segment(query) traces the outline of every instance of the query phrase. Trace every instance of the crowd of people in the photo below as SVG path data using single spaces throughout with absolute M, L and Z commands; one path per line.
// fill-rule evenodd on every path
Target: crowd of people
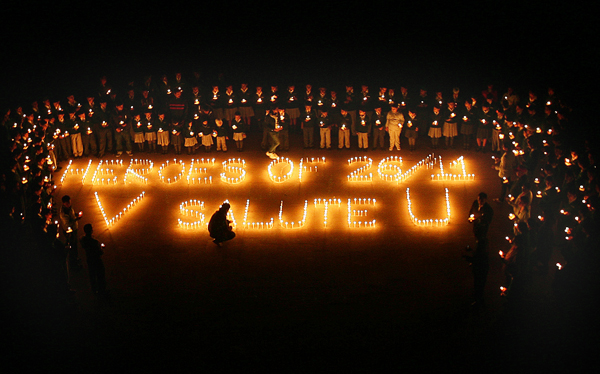
M 307 84 L 299 88 L 291 84 L 280 90 L 278 85 L 248 87 L 248 83 L 203 85 L 196 73 L 187 81 L 178 72 L 173 79 L 163 75 L 157 82 L 146 76 L 139 85 L 132 82 L 122 87 L 113 87 L 105 77 L 83 98 L 48 98 L 5 111 L 0 130 L 2 161 L 2 235 L 15 248 L 25 245 L 40 249 L 54 265 L 58 279 L 65 280 L 64 265 L 67 259 L 70 268 L 80 267 L 77 250 L 77 218 L 67 197 L 56 203 L 53 173 L 62 161 L 74 158 L 140 152 L 182 153 L 184 146 L 188 153 L 218 151 L 227 152 L 232 138 L 238 151 L 242 153 L 247 133 L 262 137 L 261 146 L 270 158 L 278 158 L 276 152 L 290 151 L 290 136 L 299 136 L 305 148 L 401 151 L 405 138 L 410 152 L 420 147 L 441 148 L 462 147 L 466 150 L 494 155 L 502 189 L 495 202 L 512 206 L 511 218 L 515 223 L 506 250 L 502 252 L 507 278 L 507 294 L 518 294 L 534 271 L 547 273 L 553 250 L 559 248 L 566 261 L 561 271 L 591 263 L 588 259 L 596 256 L 597 205 L 599 189 L 597 181 L 597 150 L 590 141 L 570 136 L 577 124 L 571 122 L 572 110 L 551 87 L 541 94 L 531 91 L 520 93 L 508 86 L 502 95 L 491 83 L 478 92 L 466 94 L 456 87 L 446 91 L 428 92 L 424 87 L 411 92 L 405 87 L 394 88 L 346 85 L 341 91 Z M 57 234 L 62 232 L 64 241 L 56 240 Z M 61 288 L 68 291 L 68 284 L 61 281 Z

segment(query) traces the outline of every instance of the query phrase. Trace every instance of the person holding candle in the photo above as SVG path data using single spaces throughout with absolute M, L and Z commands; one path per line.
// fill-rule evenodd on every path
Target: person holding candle
M 300 118 L 302 119 L 301 128 L 303 132 L 303 143 L 305 149 L 314 147 L 314 127 L 317 122 L 317 117 L 316 113 L 312 109 L 312 105 L 308 103 L 305 106 Z
M 144 135 L 145 139 L 148 143 L 148 153 L 156 153 L 157 133 L 157 128 L 155 124 L 155 121 L 152 114 L 152 109 L 145 108 L 145 112 L 144 125 L 145 123 Z
M 227 218 L 227 214 L 230 208 L 230 203 L 223 203 L 219 209 L 212 215 L 208 225 L 208 229 L 210 237 L 214 238 L 213 242 L 218 246 L 221 247 L 223 242 L 235 238 L 235 234 L 232 230 L 231 223 Z
M 506 139 L 503 143 L 503 153 L 500 159 L 496 159 L 493 168 L 498 170 L 498 175 L 501 181 L 501 192 L 500 197 L 494 200 L 495 202 L 500 203 L 504 202 L 504 199 L 508 191 L 510 190 L 511 184 L 516 176 L 516 171 L 517 161 L 515 155 L 512 150 L 512 144 Z
M 141 118 L 140 113 L 134 113 L 132 121 L 132 127 L 134 135 L 134 142 L 137 146 L 139 152 L 144 152 L 144 147 L 145 139 L 144 130 L 147 126 L 145 122 Z
M 252 117 L 255 115 L 252 104 L 253 104 L 253 96 L 248 87 L 248 83 L 241 83 L 241 87 L 237 94 L 239 101 L 238 109 L 240 113 L 241 117 L 244 122 L 246 128 L 250 127 Z
M 359 115 L 357 119 L 356 128 L 358 139 L 358 150 L 368 151 L 368 138 L 371 128 L 371 123 L 370 119 L 367 114 L 365 107 L 361 106 L 359 109 Z
M 277 159 L 278 155 L 274 152 L 280 144 L 278 133 L 282 128 L 281 124 L 281 120 L 279 116 L 279 108 L 276 106 L 272 106 L 269 114 L 265 117 L 264 124 L 266 131 L 267 129 L 269 149 L 267 150 L 266 155 L 272 159 Z
M 290 125 L 291 119 L 285 108 L 279 108 L 279 120 L 281 128 L 278 134 L 281 145 L 281 151 L 285 151 L 285 152 L 289 151 L 289 139 Z
M 108 109 L 106 99 L 101 98 L 99 108 L 95 112 L 93 117 L 94 119 L 95 126 L 94 126 L 98 144 L 98 157 L 102 158 L 107 151 L 112 153 L 113 133 L 113 129 L 111 128 L 110 113 Z
M 84 231 L 85 235 L 79 240 L 86 254 L 86 259 L 91 287 L 93 293 L 101 295 L 106 293 L 105 267 L 101 256 L 104 254 L 103 248 L 103 244 L 100 244 L 99 241 L 92 237 L 93 229 L 92 224 L 88 224 L 84 225 Z
M 488 240 L 487 236 L 493 217 L 494 212 L 491 206 L 487 202 L 487 194 L 481 191 L 471 206 L 468 221 L 473 224 L 473 231 L 476 241 L 476 245 L 475 250 L 472 255 L 465 255 L 463 256 L 470 265 L 474 276 L 473 306 L 480 307 L 484 306 L 484 293 L 487 276 L 489 271 Z
M 386 131 L 386 116 L 383 112 L 382 108 L 386 105 L 385 98 L 382 100 L 377 100 L 374 105 L 374 112 L 371 118 L 372 128 L 373 142 L 372 149 L 375 150 L 379 147 L 382 150 L 386 149 L 384 143 Z M 383 93 L 385 97 L 385 90 Z
M 253 95 L 253 109 L 254 115 L 256 122 L 256 131 L 263 131 L 263 125 L 264 119 L 268 109 L 267 105 L 267 98 L 266 94 L 262 91 L 262 86 L 256 86 L 256 91 Z M 262 143 L 263 149 L 266 149 L 266 145 Z M 265 140 L 263 136 L 263 141 Z
M 489 104 L 485 101 L 482 105 L 482 112 L 480 113 L 480 117 L 476 135 L 477 141 L 477 152 L 485 152 L 487 141 L 490 136 L 492 123 L 493 119 L 493 113 L 491 112 Z
M 338 137 L 339 139 L 338 149 L 340 150 L 344 148 L 350 149 L 350 135 L 352 124 L 352 119 L 350 115 L 347 110 L 346 104 L 344 104 L 340 110 L 339 127 Z
M 405 122 L 405 117 L 400 111 L 397 105 L 392 105 L 390 112 L 387 113 L 386 118 L 386 129 L 389 135 L 390 146 L 389 147 L 389 151 L 392 151 L 395 146 L 398 151 L 402 149 L 401 148 L 401 141 L 400 139 L 402 128 Z
M 245 132 L 246 130 L 246 125 L 242 118 L 241 112 L 235 112 L 233 123 L 232 121 L 233 140 L 235 141 L 238 152 L 243 151 L 243 141 L 246 136 Z
M 460 131 L 463 137 L 463 150 L 470 150 L 472 139 L 474 132 L 474 124 L 478 117 L 476 110 L 473 106 L 471 101 L 472 100 L 468 99 L 464 101 L 464 108 L 462 113 Z
M 200 127 L 196 130 L 199 132 L 198 136 L 200 136 L 202 140 L 201 143 L 205 148 L 205 152 L 209 153 L 211 150 L 213 142 L 213 132 L 215 125 L 215 119 L 211 118 L 210 114 L 206 112 L 210 109 L 208 108 L 203 108 L 203 112 L 200 117 Z
M 165 119 L 165 115 L 163 111 L 159 111 L 154 127 L 157 129 L 157 143 L 161 146 L 162 150 L 162 154 L 166 154 L 168 150 L 170 133 L 169 129 L 169 125 Z
M 228 130 L 226 126 L 224 126 L 224 122 L 222 118 L 218 118 L 216 119 L 215 120 L 215 126 L 214 131 L 216 131 L 216 145 L 217 151 L 220 151 L 227 152 L 227 148 L 226 141 L 228 138 Z
M 238 99 L 235 93 L 231 84 L 226 86 L 225 94 L 223 95 L 224 109 L 224 118 L 227 122 L 227 127 L 230 128 L 234 115 L 238 110 Z
M 433 108 L 433 113 L 431 113 L 430 118 L 429 130 L 428 134 L 431 139 L 433 149 L 437 149 L 439 142 L 439 138 L 441 138 L 442 134 L 441 128 L 443 119 L 441 112 L 440 107 L 436 102 Z
M 68 256 L 69 270 L 72 270 L 81 268 L 81 264 L 78 255 L 77 237 L 78 223 L 82 216 L 82 211 L 76 214 L 73 208 L 70 196 L 64 195 L 62 198 L 62 206 L 59 212 L 59 219 L 63 234 L 66 239 L 66 243 L 68 247 Z
M 320 148 L 322 149 L 327 148 L 328 150 L 331 149 L 331 127 L 332 123 L 328 113 L 328 107 L 324 106 L 320 110 L 319 118 L 318 119 L 320 138 Z
M 445 146 L 446 150 L 449 147 L 454 148 L 454 139 L 458 134 L 458 114 L 456 108 L 456 103 L 452 100 L 447 101 L 447 106 L 444 117 L 445 116 L 442 133 L 445 138 Z
M 413 108 L 408 108 L 408 117 L 405 123 L 405 136 L 409 142 L 409 147 L 411 152 L 416 149 L 416 141 L 418 136 L 418 132 L 421 124 L 421 120 L 417 114 L 417 110 Z
M 69 122 L 71 126 L 69 130 L 70 137 L 72 150 L 74 158 L 80 158 L 83 154 L 83 144 L 81 134 L 82 130 L 82 126 L 79 122 L 85 122 L 76 117 L 76 112 L 69 112 L 70 119 L 69 117 Z M 83 113 L 83 117 L 85 118 L 85 113 Z
M 189 120 L 183 132 L 184 140 L 184 145 L 188 151 L 188 154 L 192 154 L 195 153 L 197 142 L 197 138 L 196 121 Z M 199 117 L 196 114 L 195 117 Z
M 123 152 L 123 142 L 125 142 L 125 148 L 128 155 L 132 156 L 132 148 L 130 130 L 131 132 L 131 126 L 129 120 L 129 116 L 125 110 L 123 103 L 119 102 L 116 104 L 115 111 L 111 119 L 112 125 L 115 130 L 115 139 L 116 145 L 117 157 L 121 156 Z

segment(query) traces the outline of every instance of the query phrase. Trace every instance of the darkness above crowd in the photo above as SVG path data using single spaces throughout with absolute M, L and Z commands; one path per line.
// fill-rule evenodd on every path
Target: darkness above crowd
M 591 90 L 590 76 L 596 51 L 592 47 L 596 37 L 585 8 L 566 3 L 547 2 L 543 5 L 511 1 L 496 3 L 446 3 L 435 6 L 412 3 L 321 3 L 317 5 L 297 4 L 291 7 L 254 3 L 241 5 L 236 2 L 222 1 L 217 8 L 196 4 L 192 6 L 171 2 L 156 4 L 129 2 L 117 5 L 77 3 L 59 4 L 53 3 L 12 5 L 6 11 L 2 27 L 5 68 L 2 72 L 2 107 L 22 105 L 46 96 L 60 98 L 71 93 L 82 95 L 95 88 L 101 75 L 106 75 L 115 86 L 148 75 L 200 72 L 209 80 L 221 74 L 234 82 L 296 84 L 310 83 L 336 87 L 347 83 L 395 86 L 406 85 L 413 90 L 423 86 L 448 90 L 454 85 L 466 89 L 480 89 L 488 83 L 494 83 L 501 89 L 507 85 L 525 88 L 555 86 L 558 91 L 572 95 Z

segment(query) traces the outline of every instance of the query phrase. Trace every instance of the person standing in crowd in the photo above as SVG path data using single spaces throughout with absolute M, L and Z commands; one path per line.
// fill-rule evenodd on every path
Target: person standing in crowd
M 492 221 L 494 212 L 491 206 L 487 202 L 487 193 L 481 192 L 470 208 L 468 221 L 473 224 L 473 231 L 476 241 L 476 246 L 473 254 L 464 256 L 471 266 L 474 278 L 474 290 L 473 295 L 474 301 L 472 305 L 480 307 L 484 306 L 484 293 L 487 276 L 489 271 L 488 240 L 487 234 Z
M 301 128 L 303 132 L 303 143 L 305 149 L 314 147 L 314 126 L 317 120 L 316 113 L 312 110 L 312 106 L 308 101 L 305 105 L 303 112 L 300 118 L 302 121 Z
M 368 151 L 368 138 L 371 128 L 371 122 L 368 116 L 364 107 L 360 107 L 356 125 L 356 130 L 358 138 L 358 149 L 364 151 Z
M 116 157 L 120 157 L 122 155 L 124 147 L 123 148 L 123 143 L 125 143 L 125 148 L 128 155 L 131 156 L 132 154 L 131 129 L 131 125 L 129 120 L 129 116 L 125 110 L 123 103 L 116 103 L 116 109 L 112 117 L 112 125 L 115 130 L 116 152 L 117 152 Z
M 218 246 L 221 247 L 223 242 L 233 239 L 235 235 L 230 224 L 231 223 L 227 218 L 227 214 L 230 208 L 230 203 L 223 203 L 219 209 L 212 215 L 208 225 L 208 229 L 210 237 L 214 238 L 213 242 Z
M 343 104 L 340 111 L 339 126 L 338 139 L 339 137 L 338 144 L 338 149 L 340 150 L 344 148 L 350 149 L 350 134 L 352 126 L 352 119 L 350 115 L 347 110 L 346 104 Z
M 385 90 L 384 92 L 384 100 L 377 100 L 374 105 L 374 111 L 373 115 L 371 119 L 373 140 L 372 149 L 375 150 L 379 147 L 382 151 L 386 148 L 384 143 L 386 130 L 386 115 L 383 113 L 382 108 L 386 102 Z
M 228 128 L 224 124 L 224 120 L 218 117 L 215 121 L 215 125 L 214 132 L 216 132 L 216 150 L 219 151 L 227 152 L 227 146 L 226 141 L 228 138 Z
M 328 106 L 321 107 L 319 116 L 318 120 L 320 136 L 320 149 L 325 149 L 331 150 L 331 120 L 328 114 Z
M 408 110 L 408 116 L 405 122 L 405 136 L 409 142 L 409 148 L 411 152 L 416 150 L 416 141 L 418 136 L 418 132 L 421 125 L 421 120 L 418 115 L 416 110 L 411 107 Z
M 444 122 L 442 131 L 445 139 L 445 148 L 454 148 L 454 139 L 458 134 L 458 115 L 456 109 L 456 103 L 452 100 L 447 101 L 447 108 L 444 115 Z
M 158 145 L 160 145 L 162 150 L 162 154 L 166 154 L 168 150 L 170 133 L 168 124 L 165 119 L 165 114 L 161 111 L 159 111 L 156 123 L 154 125 L 157 130 L 157 141 Z
M 496 159 L 495 165 L 492 167 L 498 171 L 498 175 L 501 180 L 501 193 L 499 198 L 494 199 L 495 202 L 500 203 L 504 202 L 506 195 L 510 189 L 511 185 L 514 180 L 516 176 L 516 158 L 514 153 L 512 150 L 512 144 L 507 139 L 503 143 L 503 153 L 500 159 Z
M 239 111 L 235 113 L 233 123 L 232 121 L 233 140 L 235 141 L 237 150 L 239 152 L 243 151 L 243 141 L 246 136 L 246 123 L 242 119 L 241 111 L 240 113 Z
M 252 105 L 252 94 L 249 89 L 247 83 L 242 83 L 239 92 L 238 90 L 239 105 L 238 110 L 243 121 L 246 129 L 250 126 L 251 120 L 254 116 L 254 111 Z
M 464 100 L 464 108 L 461 121 L 460 132 L 463 136 L 463 150 L 470 150 L 473 136 L 474 132 L 474 124 L 478 119 L 477 113 L 475 112 L 474 108 L 470 99 Z
M 101 256 L 104 254 L 103 245 L 97 240 L 92 237 L 93 229 L 92 225 L 88 223 L 89 224 L 84 225 L 84 231 L 85 235 L 80 239 L 81 244 L 86 254 L 86 259 L 92 292 L 95 294 L 106 294 L 106 290 L 105 267 Z
M 439 106 L 436 102 L 433 107 L 433 112 L 431 115 L 428 135 L 431 139 L 433 149 L 438 149 L 439 140 L 442 136 L 442 132 L 441 128 L 443 119 Z
M 404 116 L 399 110 L 397 105 L 392 105 L 390 112 L 387 113 L 386 118 L 386 130 L 388 131 L 390 144 L 389 151 L 392 151 L 395 146 L 398 151 L 402 149 L 401 148 L 401 134 L 402 128 L 405 122 Z
M 98 143 L 98 157 L 102 158 L 106 152 L 112 152 L 113 148 L 112 134 L 113 130 L 111 127 L 111 115 L 107 107 L 107 101 L 102 97 L 100 100 L 100 106 L 94 113 L 93 117 L 95 124 L 95 131 Z
M 280 121 L 279 114 L 279 110 L 277 106 L 273 106 L 265 118 L 264 123 L 265 129 L 267 130 L 269 147 L 266 153 L 266 155 L 272 159 L 276 159 L 279 157 L 275 152 L 280 143 L 278 133 L 282 128 Z
M 289 151 L 289 143 L 290 123 L 291 119 L 285 108 L 279 108 L 279 118 L 281 129 L 278 134 L 281 147 L 280 146 L 280 150 L 285 152 Z
M 78 228 L 78 223 L 82 216 L 82 211 L 75 215 L 70 196 L 64 195 L 62 198 L 62 206 L 59 213 L 60 223 L 66 242 L 68 249 L 68 255 L 69 271 L 75 269 L 82 268 L 78 254 L 77 236 Z
M 156 153 L 157 133 L 157 128 L 154 123 L 155 121 L 151 109 L 146 108 L 145 111 L 144 125 L 145 125 L 144 133 L 145 139 L 148 144 L 148 153 Z

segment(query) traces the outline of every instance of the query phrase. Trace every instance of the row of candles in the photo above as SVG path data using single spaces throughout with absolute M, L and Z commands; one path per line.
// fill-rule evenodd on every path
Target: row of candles
M 448 188 L 445 188 L 446 210 L 446 218 L 440 219 L 430 219 L 422 220 L 417 218 L 414 214 L 412 210 L 412 202 L 410 196 L 410 189 L 407 187 L 406 192 L 409 215 L 413 223 L 418 226 L 444 226 L 448 224 L 451 217 L 451 212 L 450 208 L 449 195 Z
M 366 163 L 366 165 L 360 167 L 350 173 L 347 177 L 349 181 L 356 181 L 363 182 L 367 181 L 369 182 L 373 180 L 373 174 L 371 173 L 364 175 L 363 174 L 372 167 L 373 162 L 372 158 L 365 156 L 360 157 L 353 157 L 348 160 L 348 164 L 351 165 L 355 163 L 362 162 Z
M 276 183 L 280 183 L 285 181 L 291 178 L 294 168 L 294 163 L 289 158 L 285 157 L 280 157 L 271 161 L 267 168 L 270 179 Z M 285 170 L 285 166 L 279 167 L 280 175 L 275 175 L 273 168 L 280 164 L 285 164 L 289 165 L 289 170 L 283 174 L 283 170 Z
M 352 218 L 353 217 L 352 200 L 349 198 L 347 201 L 347 221 L 348 227 L 354 227 L 352 228 L 361 227 L 375 227 L 377 221 L 374 219 L 370 221 L 353 221 Z M 354 198 L 354 204 L 369 205 L 376 206 L 376 199 Z M 367 210 L 364 210 L 364 215 L 367 216 Z
M 279 216 L 279 220 L 281 227 L 290 228 L 294 229 L 295 222 L 293 221 L 283 221 L 283 201 L 281 201 L 280 205 Z M 304 227 L 306 220 L 308 202 L 306 199 L 304 203 L 302 219 L 298 221 L 295 227 L 298 228 Z
M 94 191 L 96 201 L 107 227 L 109 227 L 113 225 L 117 222 L 130 210 L 142 200 L 145 195 L 145 190 L 140 195 L 135 198 L 120 212 L 113 217 L 114 218 L 109 219 L 100 200 L 98 193 Z
M 316 159 L 311 157 L 312 158 L 306 158 L 306 162 L 304 158 L 300 158 L 299 169 L 299 181 L 302 182 L 303 172 L 305 171 L 314 172 L 318 172 L 317 165 L 313 165 L 311 164 L 321 163 L 325 163 L 326 161 L 325 157 L 318 158 L 318 156 Z M 304 165 L 305 162 L 312 165 L 305 166 L 307 165 Z
M 204 202 L 199 200 L 193 199 L 181 203 L 179 209 L 180 207 L 180 214 L 183 216 L 198 218 L 200 219 L 198 221 L 190 222 L 186 222 L 181 219 L 178 219 L 179 226 L 186 229 L 190 229 L 205 228 L 205 214 L 195 209 L 204 209 Z
M 227 160 L 222 163 L 223 169 L 225 172 L 220 173 L 221 181 L 226 183 L 233 184 L 239 184 L 245 179 L 246 175 L 246 170 L 243 170 L 246 166 L 245 160 L 239 158 L 235 159 L 234 158 Z M 228 177 L 226 172 L 231 172 L 239 174 L 238 176 L 234 177 Z M 241 165 L 239 166 L 232 166 L 232 164 Z

